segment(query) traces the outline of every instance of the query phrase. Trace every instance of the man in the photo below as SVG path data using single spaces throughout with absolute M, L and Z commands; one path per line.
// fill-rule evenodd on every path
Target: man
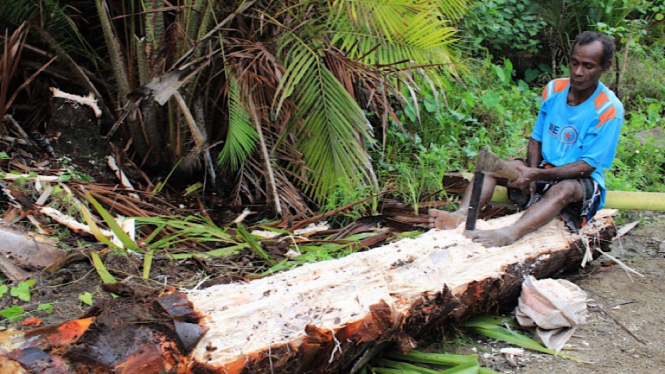
M 477 230 L 467 233 L 473 240 L 487 247 L 509 245 L 523 236 L 534 231 L 560 215 L 571 229 L 576 230 L 588 222 L 605 203 L 605 188 L 603 172 L 612 165 L 624 116 L 623 105 L 608 88 L 600 82 L 601 75 L 609 69 L 615 49 L 614 43 L 607 35 L 591 32 L 585 32 L 577 36 L 572 46 L 570 61 L 570 78 L 557 79 L 549 83 L 544 90 L 539 114 L 528 144 L 527 159 L 509 161 L 519 172 L 519 179 L 510 183 L 490 173 L 486 174 L 481 197 L 481 207 L 488 202 L 497 183 L 508 185 L 511 199 L 517 203 L 528 201 L 526 210 L 517 222 L 509 227 L 493 230 Z M 452 213 L 430 209 L 430 226 L 439 229 L 455 228 L 466 219 L 471 192 L 469 185 L 458 211 Z

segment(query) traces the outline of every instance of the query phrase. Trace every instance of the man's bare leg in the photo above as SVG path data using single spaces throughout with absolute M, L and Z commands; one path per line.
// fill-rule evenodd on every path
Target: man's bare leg
M 473 181 L 471 181 L 466 190 L 459 208 L 454 212 L 450 212 L 433 209 L 429 209 L 429 224 L 430 228 L 443 229 L 454 229 L 466 220 L 468 213 L 469 204 L 471 196 Z M 497 178 L 490 174 L 486 174 L 483 183 L 483 188 L 481 194 L 479 207 L 484 207 L 491 198 L 495 187 L 497 184 Z
M 468 210 L 473 184 L 471 180 L 466 190 L 459 208 L 454 212 L 450 212 L 433 209 L 429 209 L 429 227 L 439 229 L 453 229 L 465 222 L 468 215 Z M 486 173 L 483 183 L 483 187 L 481 195 L 479 207 L 481 209 L 489 202 L 497 184 L 506 185 L 506 180 L 498 177 L 491 173 Z M 523 166 L 525 162 L 518 160 L 512 160 L 506 162 L 514 167 Z
M 516 223 L 508 227 L 492 230 L 475 230 L 467 233 L 474 241 L 481 244 L 486 247 L 499 247 L 511 244 L 523 236 L 536 230 L 546 224 L 554 218 L 570 203 L 582 201 L 583 197 L 583 191 L 582 184 L 577 180 L 565 180 L 551 187 L 545 194 L 542 200 L 528 208 Z

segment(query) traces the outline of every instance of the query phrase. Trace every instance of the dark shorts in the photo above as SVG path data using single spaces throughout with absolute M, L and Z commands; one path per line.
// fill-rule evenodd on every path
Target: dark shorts
M 559 216 L 571 230 L 576 231 L 583 227 L 593 218 L 597 211 L 601 198 L 601 189 L 597 182 L 591 178 L 576 179 L 582 184 L 583 192 L 583 200 L 580 202 L 571 203 L 562 210 Z M 561 181 L 536 181 L 536 192 L 531 196 L 526 196 L 522 191 L 508 187 L 509 198 L 523 210 L 541 200 L 545 193 L 554 185 Z M 549 164 L 542 164 L 538 167 L 544 168 L 553 167 Z

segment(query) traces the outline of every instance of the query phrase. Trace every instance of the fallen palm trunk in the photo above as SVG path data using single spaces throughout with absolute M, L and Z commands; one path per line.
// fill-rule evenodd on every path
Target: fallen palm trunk
M 208 331 L 194 349 L 191 358 L 196 368 L 229 374 L 244 373 L 323 373 L 352 372 L 360 356 L 368 355 L 383 342 L 396 341 L 406 349 L 414 347 L 413 340 L 431 334 L 446 321 L 454 321 L 470 314 L 496 310 L 501 304 L 514 305 L 524 276 L 533 275 L 537 278 L 548 277 L 564 269 L 578 266 L 588 249 L 608 243 L 615 232 L 610 213 L 606 211 L 580 234 L 572 234 L 557 220 L 510 246 L 487 249 L 472 242 L 457 231 L 431 231 L 415 239 L 407 239 L 366 252 L 356 254 L 337 260 L 311 264 L 294 270 L 244 284 L 221 285 L 190 293 L 189 297 Z M 479 227 L 502 227 L 514 222 L 516 215 L 481 223 Z

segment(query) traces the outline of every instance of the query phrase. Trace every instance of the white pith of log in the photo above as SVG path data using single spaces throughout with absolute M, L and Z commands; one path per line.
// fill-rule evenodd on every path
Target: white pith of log
M 406 239 L 364 252 L 356 253 L 341 259 L 315 263 L 248 283 L 238 283 L 214 286 L 203 290 L 190 292 L 189 298 L 196 310 L 205 316 L 202 322 L 209 330 L 191 353 L 195 361 L 219 367 L 289 341 L 297 347 L 306 335 L 304 329 L 309 324 L 325 329 L 337 329 L 361 320 L 370 313 L 370 306 L 383 300 L 401 316 L 425 293 L 432 295 L 442 290 L 445 284 L 456 296 L 465 291 L 469 283 L 499 277 L 507 265 L 519 263 L 528 258 L 546 259 L 557 250 L 568 250 L 570 243 L 601 230 L 592 222 L 579 234 L 571 233 L 560 220 L 555 220 L 536 232 L 509 246 L 498 248 L 484 248 L 464 236 L 462 226 L 455 230 L 432 230 L 414 239 Z M 520 215 L 512 215 L 487 222 L 478 221 L 477 228 L 484 229 L 504 227 L 514 222 Z M 600 211 L 596 217 L 611 215 L 615 211 Z

